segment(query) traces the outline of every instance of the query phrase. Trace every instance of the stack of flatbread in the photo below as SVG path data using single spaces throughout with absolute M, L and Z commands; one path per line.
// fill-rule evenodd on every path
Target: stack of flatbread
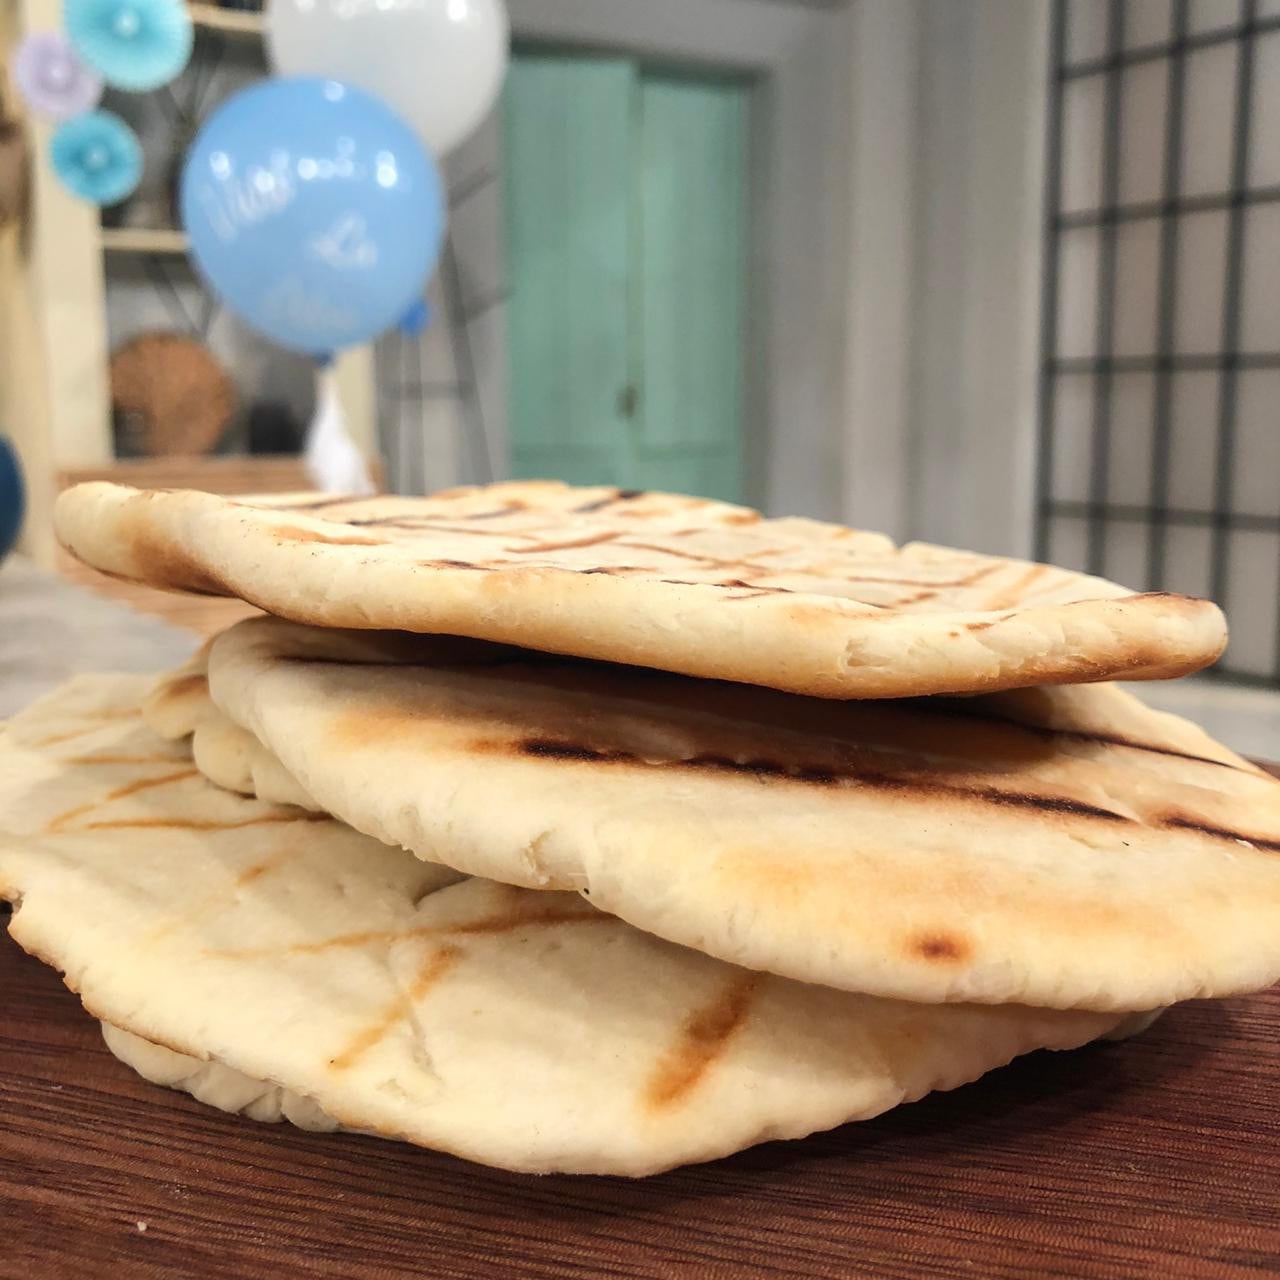
M 186 668 L 155 680 L 84 675 L 13 719 L 0 735 L 0 893 L 17 903 L 10 930 L 21 946 L 61 969 L 118 1056 L 149 1079 L 260 1120 L 379 1133 L 513 1170 L 641 1174 L 835 1126 L 967 1082 L 1023 1053 L 1130 1035 L 1172 1002 L 1258 990 L 1280 978 L 1280 784 L 1188 723 L 1150 710 L 1111 681 L 1178 676 L 1212 663 L 1226 642 L 1222 614 L 1202 600 L 1142 594 L 1059 569 L 963 553 L 701 500 L 548 484 L 508 484 L 415 498 L 241 500 L 87 484 L 59 499 L 57 533 L 79 558 L 112 575 L 164 588 L 241 597 L 266 613 L 218 635 Z

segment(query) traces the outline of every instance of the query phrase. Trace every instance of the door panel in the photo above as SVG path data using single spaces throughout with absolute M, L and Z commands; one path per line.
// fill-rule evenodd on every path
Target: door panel
M 509 301 L 508 334 L 512 474 L 700 493 L 736 500 L 741 496 L 748 108 L 747 85 L 640 71 L 629 60 L 518 53 L 508 74 L 504 110 Z
M 646 72 L 641 75 L 639 208 L 639 400 L 638 461 L 646 476 L 636 485 L 691 490 L 731 499 L 741 497 L 743 321 L 746 226 L 748 87 L 738 82 L 694 79 Z
M 534 55 L 518 57 L 511 66 L 505 89 L 505 129 L 507 238 L 511 295 L 508 312 L 512 461 L 515 476 L 550 475 L 594 483 L 626 483 L 617 443 L 626 426 L 622 397 L 630 369 L 628 307 L 634 67 L 625 60 Z

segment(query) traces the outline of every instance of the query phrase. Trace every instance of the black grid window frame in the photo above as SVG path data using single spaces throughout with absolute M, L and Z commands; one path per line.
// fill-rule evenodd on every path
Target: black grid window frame
M 1197 33 L 1189 27 L 1190 0 L 1173 0 L 1169 39 L 1135 48 L 1126 46 L 1127 0 L 1107 0 L 1105 53 L 1072 62 L 1067 41 L 1073 0 L 1053 0 L 1050 39 L 1035 544 L 1038 560 L 1054 559 L 1054 531 L 1066 521 L 1083 523 L 1085 570 L 1104 577 L 1109 538 L 1119 530 L 1144 529 L 1146 581 L 1126 584 L 1150 591 L 1169 589 L 1171 528 L 1208 529 L 1210 542 L 1209 594 L 1231 614 L 1233 534 L 1243 531 L 1280 535 L 1280 517 L 1237 510 L 1234 490 L 1237 471 L 1237 409 L 1240 375 L 1254 369 L 1280 369 L 1280 351 L 1241 351 L 1246 217 L 1251 209 L 1280 202 L 1280 185 L 1250 185 L 1248 174 L 1257 37 L 1280 30 L 1280 15 L 1259 16 L 1257 0 L 1243 0 L 1239 23 Z M 1230 44 L 1237 46 L 1229 183 L 1220 191 L 1187 195 L 1182 192 L 1182 155 L 1187 106 L 1186 61 L 1194 51 Z M 1226 251 L 1219 349 L 1192 353 L 1177 351 L 1174 326 L 1179 293 L 1179 233 L 1183 215 L 1213 210 L 1226 213 Z M 1216 414 L 1204 429 L 1213 433 L 1212 501 L 1204 510 L 1170 504 L 1175 374 L 1208 370 L 1219 373 Z M 1120 203 L 1124 71 L 1144 63 L 1165 64 L 1165 111 L 1159 199 Z M 1157 308 L 1154 349 L 1139 356 L 1114 352 L 1118 229 L 1138 219 L 1154 219 L 1158 227 Z M 1154 376 L 1149 492 L 1145 503 L 1119 503 L 1109 499 L 1114 376 L 1137 371 Z M 1064 357 L 1060 349 L 1059 316 L 1062 234 L 1080 228 L 1097 228 L 1098 243 L 1093 355 Z M 1092 209 L 1065 208 L 1063 155 L 1067 89 L 1089 77 L 1101 88 L 1102 120 L 1098 151 L 1100 201 Z M 1089 424 L 1087 500 L 1064 496 L 1055 485 L 1055 408 L 1064 378 L 1093 376 Z M 1233 668 L 1230 657 L 1213 673 L 1241 683 L 1280 687 L 1280 564 L 1275 575 L 1257 590 L 1276 595 L 1274 665 L 1268 670 Z

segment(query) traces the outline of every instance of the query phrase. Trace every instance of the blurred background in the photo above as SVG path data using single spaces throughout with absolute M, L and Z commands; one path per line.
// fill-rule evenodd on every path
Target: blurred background
M 1234 637 L 1223 675 L 1252 688 L 1280 687 L 1280 0 L 509 0 L 514 52 L 502 102 L 481 130 L 447 158 L 450 228 L 421 335 L 392 334 L 341 359 L 337 379 L 348 424 L 386 489 L 407 494 L 514 475 L 691 491 L 992 552 L 1045 557 L 1144 589 L 1211 595 L 1228 609 Z M 31 507 L 20 545 L 39 565 L 60 566 L 46 518 L 56 488 L 89 475 L 244 493 L 309 484 L 297 455 L 315 407 L 315 368 L 245 330 L 197 281 L 173 213 L 175 174 L 197 124 L 227 95 L 265 72 L 261 15 L 251 4 L 194 4 L 196 53 L 180 80 L 152 94 L 107 97 L 140 134 L 147 158 L 142 186 L 128 201 L 99 213 L 51 183 L 33 133 L 7 90 L 0 105 L 0 289 L 0 425 L 22 456 Z M 0 34 L 6 44 L 57 19 L 57 0 L 4 0 Z

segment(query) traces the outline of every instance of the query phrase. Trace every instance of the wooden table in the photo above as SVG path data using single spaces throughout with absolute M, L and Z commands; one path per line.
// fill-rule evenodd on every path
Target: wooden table
M 771 1144 L 721 1162 L 642 1181 L 511 1176 L 398 1144 L 350 1136 L 319 1136 L 232 1118 L 142 1080 L 107 1054 L 96 1026 L 53 972 L 0 936 L 0 1276 L 8 1280 L 301 1277 L 568 1277 L 971 1277 L 1226 1277 L 1280 1274 L 1280 989 L 1258 997 L 1177 1008 L 1136 1041 L 1056 1055 L 1037 1054 L 964 1089 L 799 1143 Z M 115 651 L 153 669 L 175 660 L 191 641 L 61 585 L 67 608 L 22 603 L 41 583 L 12 564 L 0 581 L 0 698 L 14 708 L 85 660 L 116 666 Z M 19 625 L 31 626 L 40 643 L 23 641 Z
M 802 1142 L 770 1144 L 720 1162 L 643 1181 L 506 1175 L 398 1144 L 352 1136 L 321 1136 L 229 1117 L 145 1082 L 108 1055 L 94 1024 L 54 973 L 0 939 L 0 1275 L 34 1280 L 74 1277 L 482 1277 L 935 1277 L 1230 1277 L 1280 1274 L 1280 989 L 1261 996 L 1179 1007 L 1138 1040 L 1065 1054 L 1036 1054 L 967 1088 Z

